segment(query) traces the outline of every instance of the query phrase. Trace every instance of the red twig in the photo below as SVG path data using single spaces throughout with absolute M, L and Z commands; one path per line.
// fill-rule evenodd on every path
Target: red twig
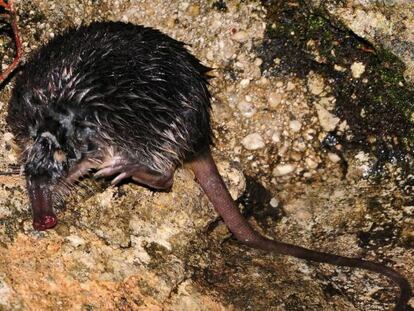
M 5 9 L 10 11 L 12 10 L 11 6 L 11 2 L 13 1 L 7 3 L 5 2 L 3 1 L 5 0 L 0 0 L 0 6 L 5 8 Z
M 13 7 L 13 0 L 8 0 L 7 4 L 4 0 L 0 0 L 0 7 L 3 7 L 7 12 L 8 10 L 8 16 L 10 17 L 10 21 L 13 32 L 16 49 L 16 55 L 11 65 L 4 71 L 0 74 L 0 83 L 1 85 L 4 81 L 16 67 L 17 67 L 21 60 L 23 55 L 23 49 L 21 41 L 17 24 L 16 16 Z

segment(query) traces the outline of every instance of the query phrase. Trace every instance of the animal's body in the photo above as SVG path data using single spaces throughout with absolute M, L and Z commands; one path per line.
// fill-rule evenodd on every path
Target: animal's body
M 95 23 L 66 33 L 53 40 L 34 54 L 18 76 L 9 107 L 8 122 L 18 142 L 24 150 L 22 156 L 28 191 L 33 211 L 35 230 L 46 230 L 56 225 L 57 219 L 53 211 L 53 190 L 61 183 L 74 183 L 92 170 L 96 170 L 95 176 L 114 176 L 113 184 L 129 177 L 141 184 L 157 189 L 168 189 L 172 186 L 174 172 L 178 166 L 187 162 L 215 208 L 236 238 L 242 242 L 253 247 L 310 260 L 371 270 L 389 276 L 400 288 L 400 297 L 395 310 L 404 310 L 411 293 L 410 283 L 393 269 L 371 262 L 314 251 L 268 239 L 254 231 L 240 213 L 231 198 L 217 170 L 210 153 L 212 134 L 210 122 L 210 95 L 207 87 L 208 69 L 186 50 L 183 44 L 153 29 L 122 23 Z

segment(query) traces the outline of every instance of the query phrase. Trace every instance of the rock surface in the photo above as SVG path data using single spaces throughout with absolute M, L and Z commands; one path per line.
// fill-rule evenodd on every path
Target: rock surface
M 16 2 L 25 50 L 29 53 L 65 28 L 96 20 L 122 20 L 158 28 L 175 38 L 189 44 L 189 49 L 208 66 L 214 68 L 210 89 L 213 95 L 213 126 L 216 139 L 213 154 L 234 198 L 240 197 L 246 187 L 249 195 L 244 209 L 254 227 L 271 237 L 315 249 L 385 262 L 403 273 L 414 283 L 412 180 L 395 161 L 386 164 L 383 178 L 376 181 L 370 179 L 378 170 L 378 157 L 369 149 L 347 149 L 331 132 L 335 127 L 347 137 L 358 134 L 349 131 L 346 121 L 336 116 L 335 81 L 309 69 L 301 76 L 276 70 L 270 74 L 262 70 L 265 60 L 258 56 L 257 47 L 262 44 L 268 22 L 265 8 L 260 1 L 169 1 L 153 0 L 133 1 L 21 0 Z M 33 232 L 30 212 L 22 178 L 16 175 L 0 177 L 0 310 L 287 310 L 386 310 L 392 308 L 396 292 L 384 278 L 364 271 L 307 263 L 296 259 L 262 254 L 232 241 L 188 169 L 179 169 L 171 192 L 153 192 L 132 183 L 110 188 L 107 181 L 84 180 L 66 199 L 66 207 L 58 207 L 60 223 L 55 229 L 44 232 Z M 0 168 L 16 173 L 17 151 L 4 120 L 13 80 L 0 92 Z M 244 148 L 243 139 L 253 133 L 257 134 L 253 142 L 260 141 L 260 148 Z M 284 59 L 272 59 L 273 65 L 283 64 Z M 323 61 L 323 55 L 314 52 L 315 60 Z M 343 65 L 339 70 L 351 71 L 350 66 Z M 262 200 L 269 193 L 269 203 Z
M 332 20 L 337 23 L 339 21 L 359 36 L 363 38 L 379 48 L 383 48 L 390 51 L 403 61 L 406 66 L 405 76 L 408 82 L 414 83 L 414 2 L 410 0 L 387 1 L 365 0 L 328 1 L 314 0 L 305 0 L 316 8 L 323 8 L 332 16 Z

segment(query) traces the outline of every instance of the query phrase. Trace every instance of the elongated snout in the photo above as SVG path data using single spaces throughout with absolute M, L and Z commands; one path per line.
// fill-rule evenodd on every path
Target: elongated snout
M 52 193 L 51 188 L 51 184 L 48 184 L 46 178 L 27 178 L 27 187 L 31 205 L 33 214 L 33 226 L 35 230 L 43 231 L 54 227 L 57 223 L 57 218 L 54 212 L 53 207 Z

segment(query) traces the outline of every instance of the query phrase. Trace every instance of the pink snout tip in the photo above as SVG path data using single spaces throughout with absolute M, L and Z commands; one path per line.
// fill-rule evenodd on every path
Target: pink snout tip
M 56 226 L 57 222 L 57 217 L 54 215 L 46 215 L 41 218 L 41 219 L 33 221 L 33 228 L 38 231 L 44 231 L 48 229 L 50 229 Z

